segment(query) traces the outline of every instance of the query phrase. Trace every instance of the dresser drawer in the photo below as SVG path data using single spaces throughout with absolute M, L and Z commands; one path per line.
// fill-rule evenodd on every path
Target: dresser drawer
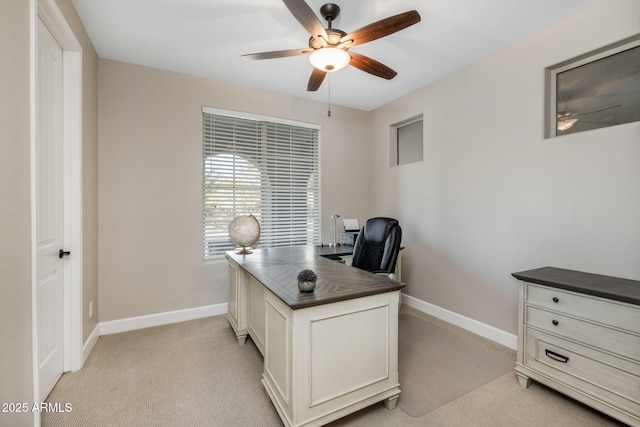
M 526 328 L 525 365 L 540 372 L 544 373 L 572 386 L 587 392 L 628 411 L 633 414 L 640 414 L 640 364 L 600 352 L 594 349 L 576 344 L 531 328 Z
M 591 320 L 635 332 L 640 333 L 640 307 L 628 304 L 586 295 L 581 295 L 570 292 L 533 284 L 527 284 L 526 302 L 530 304 Z
M 526 312 L 525 323 L 529 325 L 557 335 L 560 335 L 572 340 L 580 341 L 589 345 L 600 348 L 606 351 L 618 354 L 640 361 L 640 336 L 628 333 L 560 314 L 556 312 L 549 311 L 530 306 L 526 306 Z

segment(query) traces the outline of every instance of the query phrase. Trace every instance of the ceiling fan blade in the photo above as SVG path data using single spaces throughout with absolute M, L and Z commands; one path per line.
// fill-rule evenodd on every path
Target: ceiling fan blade
M 394 33 L 419 22 L 421 18 L 419 14 L 416 10 L 406 12 L 392 16 L 373 23 L 359 29 L 343 37 L 340 41 L 343 42 L 351 39 L 353 42 L 350 46 L 354 46 L 369 42 Z
M 602 112 L 613 109 L 618 108 L 622 106 L 621 104 L 611 104 L 594 109 L 579 113 L 575 113 L 574 116 L 580 116 L 597 113 Z
M 394 78 L 397 74 L 397 72 L 383 64 L 373 59 L 363 55 L 358 54 L 354 52 L 348 52 L 351 57 L 350 65 L 351 65 L 361 70 L 376 76 L 389 80 Z
M 314 68 L 310 77 L 307 88 L 307 91 L 317 91 L 320 86 L 322 83 L 326 75 L 326 72 L 318 69 Z
M 299 49 L 295 49 L 275 51 L 247 54 L 242 55 L 242 58 L 246 60 L 255 60 L 270 59 L 288 57 L 301 55 L 309 53 L 313 51 L 313 49 L 305 48 L 301 48 Z
M 328 40 L 327 34 L 322 23 L 304 0 L 283 0 L 283 2 L 292 14 L 302 25 L 309 33 L 312 37 L 317 38 L 321 36 L 326 40 Z

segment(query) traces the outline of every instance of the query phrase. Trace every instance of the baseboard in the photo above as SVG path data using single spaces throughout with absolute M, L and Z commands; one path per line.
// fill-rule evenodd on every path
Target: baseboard
M 94 329 L 85 343 L 83 349 L 83 365 L 93 348 L 99 336 L 174 323 L 219 315 L 227 313 L 227 303 L 218 304 L 155 314 L 121 319 L 99 323 Z M 402 303 L 408 306 L 486 338 L 517 351 L 517 336 L 478 321 L 402 293 Z
M 478 321 L 440 307 L 405 294 L 402 294 L 402 303 L 410 307 L 447 322 L 467 330 L 478 335 L 498 343 L 514 350 L 517 350 L 517 335 L 512 334 Z
M 96 324 L 94 328 L 85 342 L 83 346 L 83 355 L 82 365 L 83 367 L 86 361 L 94 347 L 97 342 L 100 335 L 100 324 Z
M 123 332 L 150 327 L 163 325 L 202 318 L 225 314 L 227 310 L 228 303 L 224 303 L 214 305 L 204 306 L 187 309 L 142 316 L 127 318 L 104 322 L 100 323 L 99 335 L 105 335 Z

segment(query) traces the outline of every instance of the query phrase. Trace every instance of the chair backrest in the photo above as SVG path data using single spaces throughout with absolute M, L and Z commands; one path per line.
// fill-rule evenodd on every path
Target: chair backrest
M 367 220 L 364 226 L 360 231 L 354 245 L 352 266 L 365 270 L 375 272 L 383 272 L 389 274 L 394 272 L 400 248 L 402 235 L 402 231 L 397 220 L 392 218 L 380 217 L 376 217 Z

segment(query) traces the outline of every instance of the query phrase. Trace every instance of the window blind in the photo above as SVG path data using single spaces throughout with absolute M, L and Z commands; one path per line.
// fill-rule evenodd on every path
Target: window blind
M 261 236 L 254 248 L 309 245 L 319 241 L 320 229 L 319 140 L 319 129 L 315 126 L 253 116 L 241 116 L 230 113 L 223 114 L 211 109 L 203 109 L 203 259 L 209 259 L 235 248 L 228 235 L 228 225 L 236 216 L 253 214 L 261 224 Z

